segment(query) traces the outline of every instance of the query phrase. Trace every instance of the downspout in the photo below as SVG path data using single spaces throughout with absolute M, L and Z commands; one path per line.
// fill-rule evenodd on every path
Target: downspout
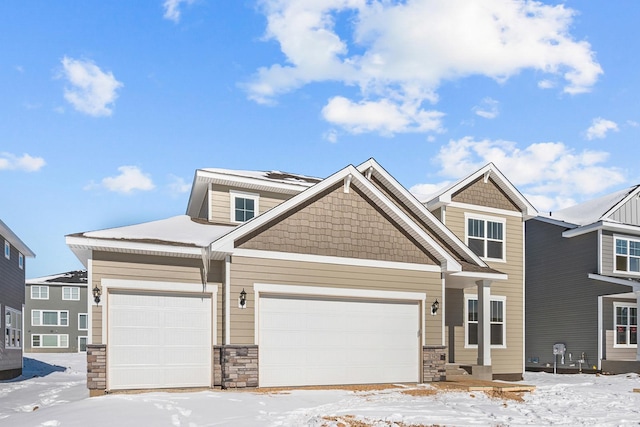
M 445 333 L 446 325 L 445 321 L 447 304 L 446 303 L 446 285 L 445 274 L 441 273 L 442 292 L 441 301 L 442 301 L 440 305 L 442 307 L 441 310 L 441 345 L 444 346 L 446 345 L 446 340 Z
M 93 344 L 93 321 L 92 323 L 93 315 L 93 303 L 92 288 L 93 290 L 92 281 L 92 260 L 92 255 L 87 261 L 87 308 L 88 320 L 87 318 L 88 326 L 88 331 L 87 344 Z M 105 299 L 108 295 L 104 295 Z
M 601 369 L 601 361 L 603 356 L 602 345 L 603 323 L 603 296 L 598 296 L 598 329 L 597 344 L 598 346 L 597 367 L 600 372 Z

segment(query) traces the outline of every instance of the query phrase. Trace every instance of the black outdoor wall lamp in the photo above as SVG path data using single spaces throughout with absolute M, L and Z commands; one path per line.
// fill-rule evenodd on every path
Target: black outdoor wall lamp
M 439 308 L 439 303 L 437 299 L 432 303 L 431 308 L 431 315 L 436 315 Z
M 94 300 L 97 306 L 100 302 L 101 298 L 101 289 L 98 288 L 97 285 L 92 289 Z
M 239 308 L 244 309 L 246 308 L 246 298 L 247 294 L 244 289 L 240 292 L 239 301 Z

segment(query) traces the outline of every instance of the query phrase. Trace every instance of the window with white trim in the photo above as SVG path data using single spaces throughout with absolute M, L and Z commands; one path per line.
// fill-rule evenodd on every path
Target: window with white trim
M 68 348 L 68 334 L 35 334 L 31 336 L 32 344 L 32 348 Z
M 68 311 L 39 310 L 32 310 L 32 326 L 68 326 Z
M 637 347 L 637 304 L 632 304 L 620 303 L 614 302 L 614 346 L 619 347 Z
M 88 343 L 88 337 L 84 336 L 79 336 L 78 339 L 78 351 L 81 352 L 86 352 L 86 348 Z
M 62 290 L 62 300 L 71 300 L 76 301 L 80 300 L 80 288 L 78 287 L 63 287 Z
M 4 254 L 5 258 L 10 259 L 11 246 L 9 242 L 5 240 L 4 243 Z
M 491 347 L 500 348 L 504 348 L 506 344 L 505 309 L 506 305 L 506 298 L 501 296 L 491 297 L 490 304 L 490 341 Z M 476 296 L 465 296 L 466 301 L 465 312 L 465 347 L 477 347 L 479 338 L 478 333 L 479 315 L 478 300 Z
M 24 269 L 24 258 L 23 254 L 19 252 L 19 256 L 18 261 L 19 267 L 20 269 Z
M 88 314 L 84 313 L 79 313 L 78 316 L 78 330 L 88 330 Z
M 640 241 L 629 239 L 616 237 L 615 242 L 615 270 L 621 272 L 625 272 L 640 273 Z
M 22 348 L 22 311 L 21 311 L 5 306 L 5 349 L 18 349 Z
M 231 222 L 245 222 L 258 215 L 259 209 L 259 196 L 258 194 L 230 191 L 231 211 Z
M 499 260 L 505 260 L 505 237 L 504 239 L 505 219 L 499 218 L 465 215 L 466 219 L 466 239 L 468 247 L 477 255 L 483 258 Z
M 31 299 L 46 300 L 50 299 L 49 298 L 49 286 L 33 285 L 31 287 Z

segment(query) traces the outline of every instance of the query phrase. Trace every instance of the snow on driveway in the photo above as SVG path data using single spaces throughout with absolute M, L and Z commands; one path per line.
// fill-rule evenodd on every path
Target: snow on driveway
M 223 426 L 291 426 L 334 427 L 352 424 L 377 426 L 522 426 L 526 425 L 599 426 L 640 426 L 640 394 L 632 390 L 640 387 L 638 374 L 599 376 L 583 374 L 569 375 L 556 375 L 541 373 L 526 373 L 524 383 L 537 386 L 534 392 L 524 394 L 524 401 L 494 398 L 480 392 L 440 391 L 436 393 L 407 393 L 407 390 L 430 390 L 430 385 L 369 391 L 329 390 L 297 390 L 275 393 L 212 390 L 180 393 L 157 392 L 134 394 L 113 394 L 89 399 L 86 387 L 86 363 L 84 354 L 26 354 L 24 375 L 16 380 L 0 382 L 0 426 Z

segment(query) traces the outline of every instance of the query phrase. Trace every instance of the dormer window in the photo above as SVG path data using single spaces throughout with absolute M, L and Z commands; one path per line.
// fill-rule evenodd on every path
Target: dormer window
M 231 221 L 237 223 L 246 222 L 259 214 L 259 194 L 230 191 L 231 205 Z

